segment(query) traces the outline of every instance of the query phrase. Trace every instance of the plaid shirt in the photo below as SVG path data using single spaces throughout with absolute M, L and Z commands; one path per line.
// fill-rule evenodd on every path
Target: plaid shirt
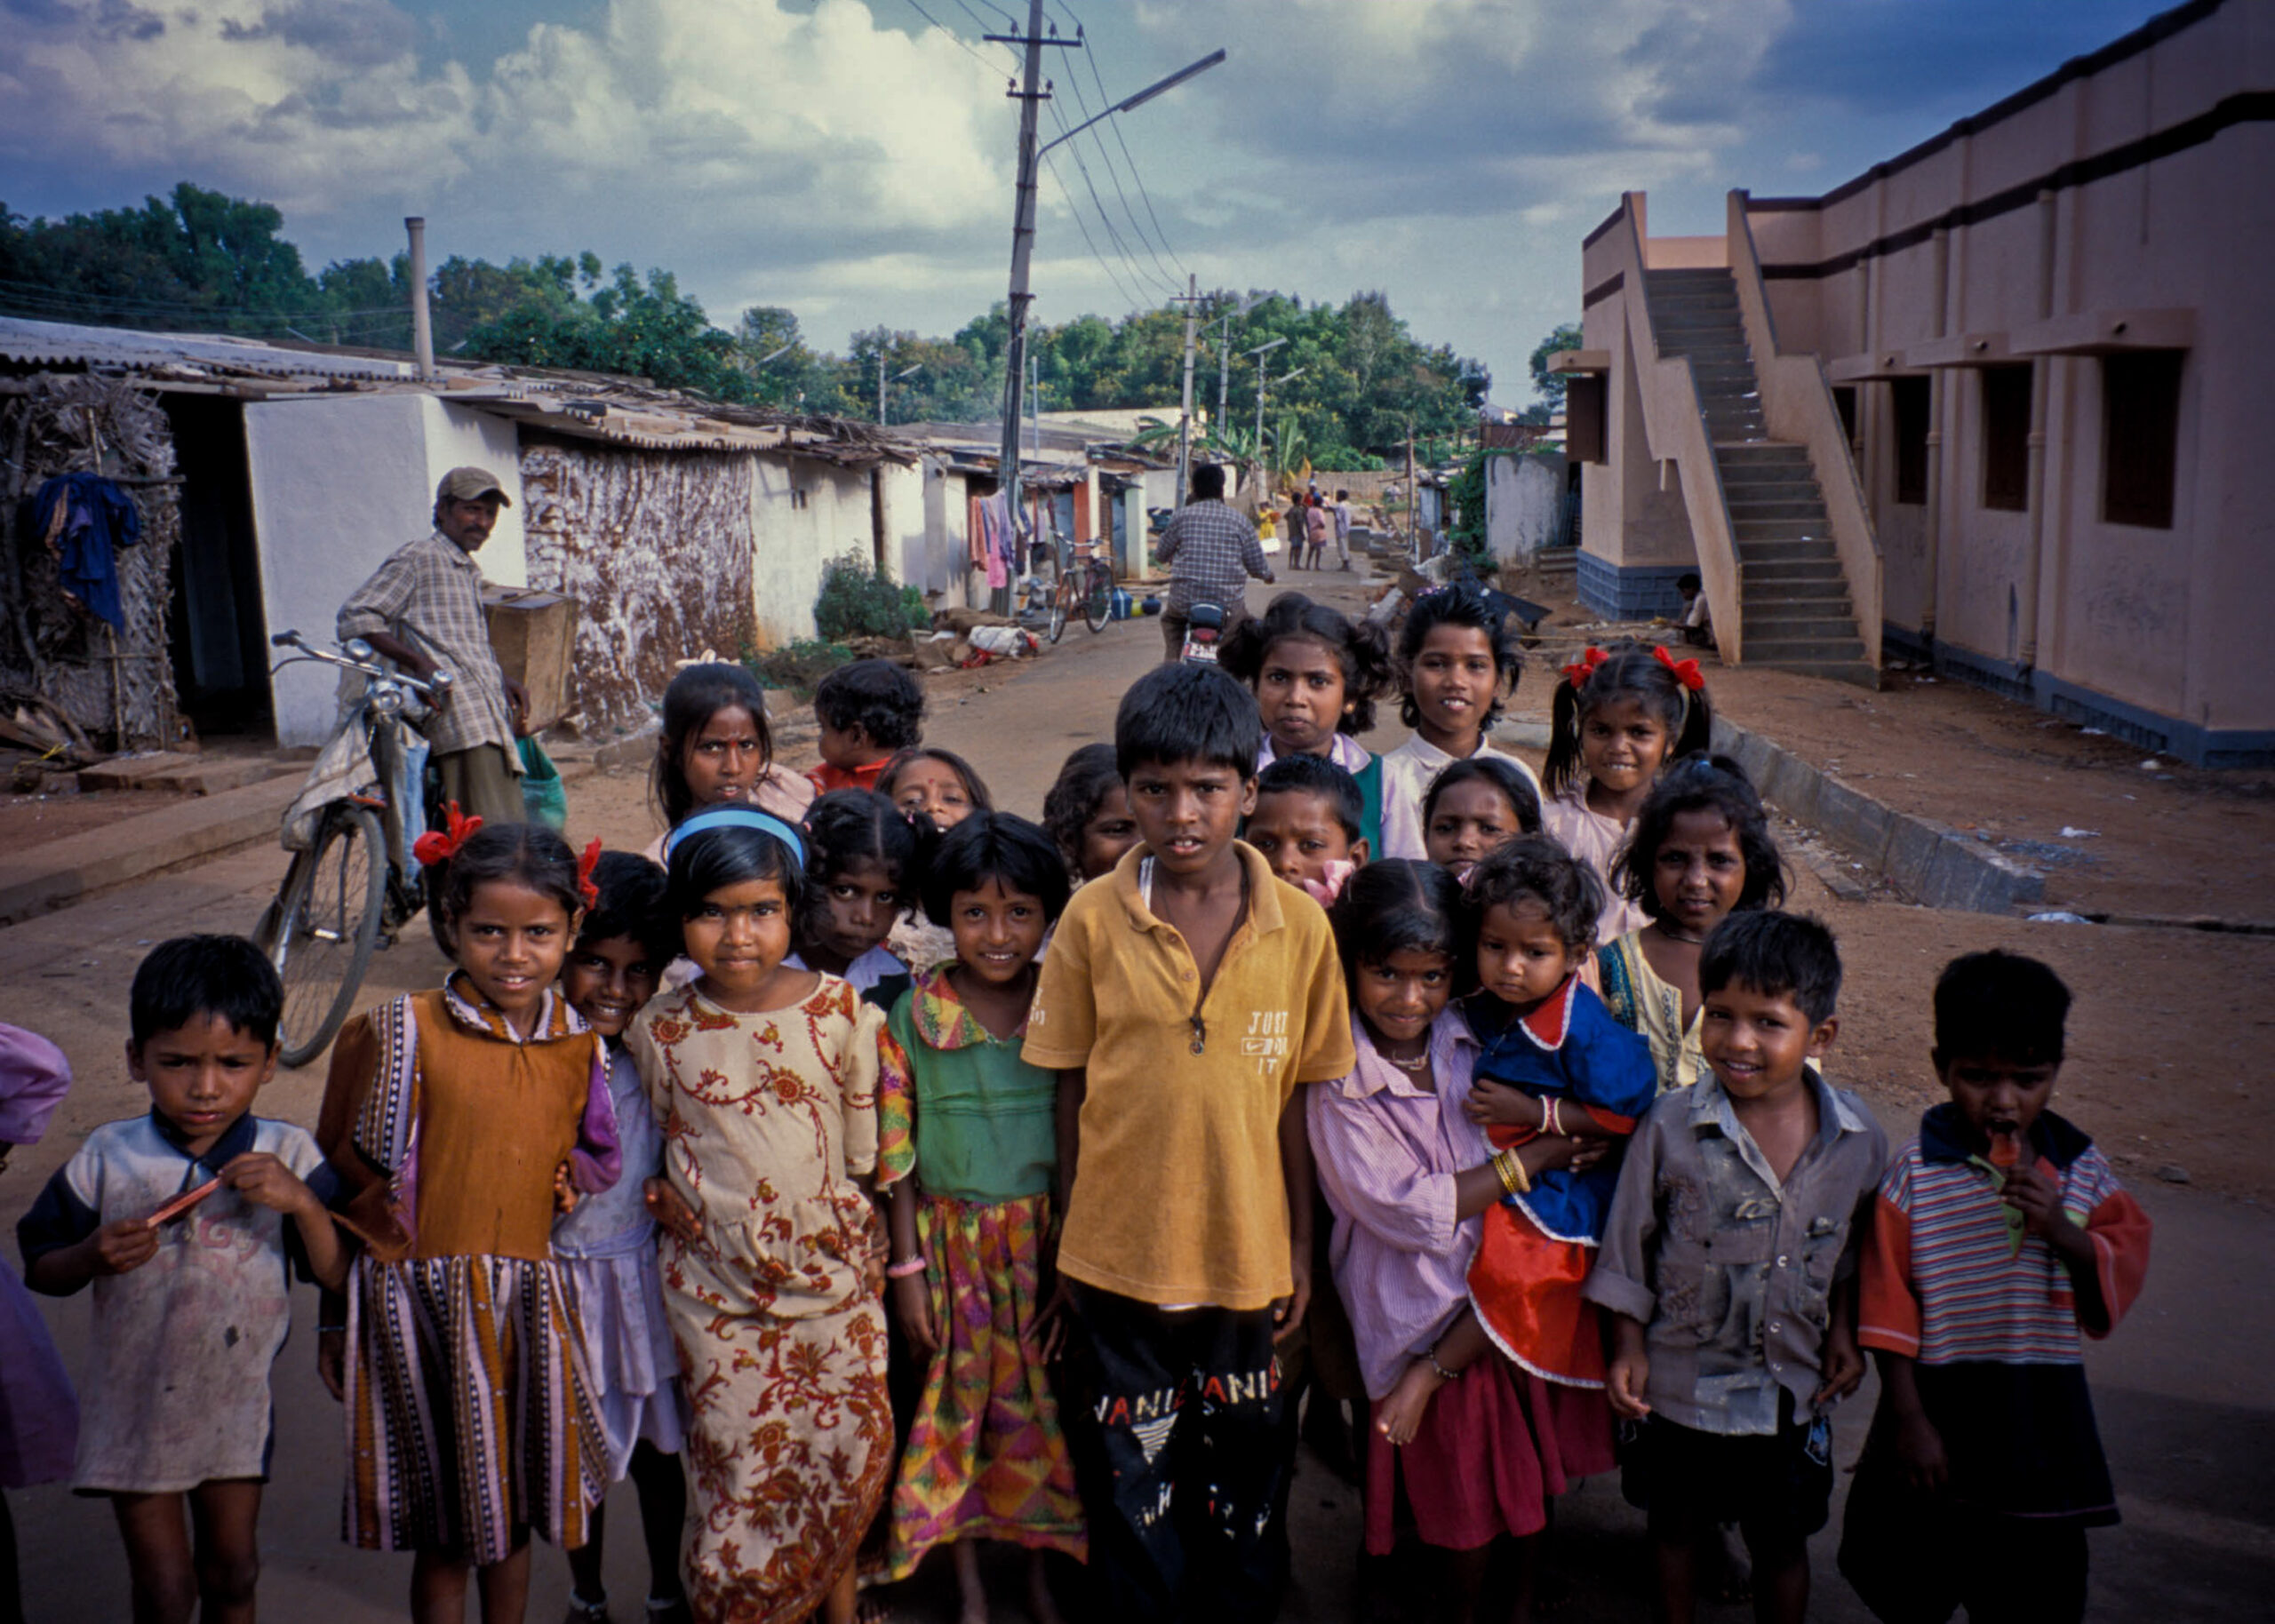
M 453 673 L 454 685 L 447 703 L 420 725 L 435 753 L 441 756 L 491 743 L 501 747 L 518 769 L 518 755 L 499 666 L 491 645 L 481 601 L 483 577 L 471 555 L 437 530 L 395 551 L 341 606 L 335 626 L 340 641 L 383 631 L 420 649 Z
M 1247 576 L 1268 581 L 1273 577 L 1253 526 L 1219 499 L 1193 501 L 1177 513 L 1165 527 L 1153 554 L 1158 561 L 1173 565 L 1164 612 L 1183 617 L 1198 598 L 1235 606 L 1241 602 Z

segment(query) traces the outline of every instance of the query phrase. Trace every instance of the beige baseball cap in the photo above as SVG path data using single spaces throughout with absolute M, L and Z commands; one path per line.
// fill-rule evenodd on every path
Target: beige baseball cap
M 475 466 L 460 466 L 449 471 L 437 485 L 436 498 L 438 503 L 444 500 L 473 501 L 493 496 L 502 506 L 512 506 L 498 477 L 488 470 Z

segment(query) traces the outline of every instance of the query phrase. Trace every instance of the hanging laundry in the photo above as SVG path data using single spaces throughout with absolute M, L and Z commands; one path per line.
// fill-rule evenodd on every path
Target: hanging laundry
M 74 606 L 124 632 L 125 626 L 114 549 L 140 543 L 140 516 L 132 498 L 119 486 L 94 473 L 79 473 L 51 478 L 41 485 L 34 500 L 34 528 L 57 559 L 61 587 Z

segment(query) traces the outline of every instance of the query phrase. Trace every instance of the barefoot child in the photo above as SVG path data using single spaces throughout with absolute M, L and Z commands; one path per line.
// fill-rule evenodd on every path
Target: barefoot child
M 1095 743 L 1071 752 L 1044 800 L 1043 824 L 1064 856 L 1074 885 L 1079 885 L 1109 872 L 1139 838 L 1111 743 Z
M 1805 1617 L 1810 1580 L 1806 1540 L 1826 1522 L 1833 1474 L 1828 1408 L 1861 1382 L 1864 1364 L 1856 1344 L 1852 1278 L 1886 1153 L 1885 1137 L 1862 1101 L 1826 1085 L 1814 1064 L 1833 1040 L 1840 965 L 1831 934 L 1816 921 L 1775 912 L 1733 912 L 1708 940 L 1699 965 L 1708 1077 L 1657 1100 L 1630 1143 L 1587 1296 L 1613 1317 L 1610 1400 L 1624 1419 L 1641 1423 L 1624 1450 L 1628 1498 L 1647 1508 L 1658 1576 L 1659 1616 L 1672 1624 L 1690 1624 L 1698 1601 L 1699 1553 L 1726 1520 L 1738 1523 L 1752 1560 L 1756 1617 L 1770 1624 Z
M 1465 881 L 1477 863 L 1490 852 L 1513 840 L 1541 832 L 1541 809 L 1537 792 L 1520 761 L 1483 751 L 1449 764 L 1431 782 L 1422 802 L 1421 821 L 1425 831 L 1424 856 L 1449 872 L 1457 882 Z
M 1622 1140 L 1654 1096 L 1656 1079 L 1645 1042 L 1617 1024 L 1577 974 L 1588 957 L 1601 894 L 1592 871 L 1544 837 L 1533 836 L 1502 847 L 1477 865 L 1464 890 L 1474 935 L 1479 990 L 1466 1006 L 1483 1047 L 1466 1110 L 1503 1151 L 1513 1150 L 1539 1132 L 1591 1139 Z M 1581 1294 L 1617 1174 L 1616 1152 L 1579 1171 L 1556 1170 L 1533 1180 L 1519 1158 L 1497 1158 L 1508 1199 L 1488 1214 L 1470 1278 L 1478 1322 L 1502 1352 L 1532 1373 L 1572 1391 L 1569 1402 L 1595 1414 L 1608 1452 L 1610 1421 L 1601 1401 L 1605 1362 L 1598 1317 Z
M 1883 1381 L 1879 1411 L 1852 1491 L 1840 1557 L 1841 1571 L 1880 1619 L 1938 1624 L 1963 1605 L 1971 1620 L 2078 1620 L 2087 1603 L 2087 1530 L 2119 1520 L 2080 1357 L 2079 1334 L 2105 1338 L 2137 1296 L 2145 1278 L 2151 1226 L 2087 1135 L 2047 1108 L 2063 1058 L 2068 990 L 2045 964 L 1995 951 L 1960 957 L 1945 967 L 1935 988 L 1935 1068 L 1951 1099 L 1929 1110 L 1880 1182 L 1872 1236 L 1862 1264 L 1860 1342 L 1874 1350 Z
M 1545 832 L 1591 867 L 1608 888 L 1614 863 L 1652 785 L 1666 764 L 1710 745 L 1712 712 L 1696 660 L 1673 661 L 1663 647 L 1648 651 L 1631 643 L 1609 652 L 1590 647 L 1580 660 L 1566 667 L 1553 697 L 1551 741 L 1544 767 Z M 1648 921 L 1633 903 L 1616 894 L 1599 923 L 1599 943 L 1608 943 Z
M 976 811 L 993 810 L 993 802 L 986 784 L 968 760 L 953 752 L 936 746 L 920 746 L 901 751 L 890 761 L 877 781 L 876 789 L 907 816 L 928 817 L 936 831 L 944 833 Z
M 1329 905 L 1352 872 L 1368 861 L 1369 846 L 1361 834 L 1364 808 L 1359 784 L 1350 774 L 1324 757 L 1292 754 L 1272 762 L 1258 774 L 1256 808 L 1244 823 L 1241 838 L 1263 856 L 1277 878 L 1303 888 L 1324 907 Z
M 694 1502 L 686 1565 L 697 1618 L 789 1623 L 820 1609 L 829 1624 L 850 1624 L 856 1613 L 856 1549 L 883 1498 L 894 1462 L 878 1240 L 867 1188 L 876 1158 L 879 1040 L 885 1016 L 839 977 L 786 964 L 805 868 L 801 837 L 789 825 L 756 810 L 720 808 L 690 819 L 674 833 L 668 899 L 700 978 L 652 1000 L 633 1020 L 627 1044 L 646 1084 L 665 1138 L 663 1287 L 692 1413 L 687 1455 Z
M 1347 1075 L 1352 1061 L 1345 993 L 1325 915 L 1234 837 L 1252 803 L 1261 728 L 1253 698 L 1233 678 L 1208 665 L 1176 664 L 1150 671 L 1123 696 L 1115 723 L 1116 752 L 1145 845 L 1072 899 L 1047 955 L 1022 1054 L 1033 1064 L 1058 1070 L 1058 1169 L 1066 1200 L 1054 1306 L 1067 1305 L 1074 1330 L 1071 1378 L 1087 1410 L 1088 1467 L 1078 1452 L 1097 1585 L 1112 1616 L 1161 1619 L 1200 1598 L 1239 1616 L 1269 1616 L 1285 1580 L 1283 1405 L 1273 1334 L 1299 1325 L 1311 1290 L 1312 1181 L 1300 1086 Z
M 1620 1023 L 1642 1034 L 1649 1043 L 1661 1093 L 1696 1083 L 1704 1064 L 1699 1036 L 1702 1002 L 1696 967 L 1704 940 L 1728 914 L 1783 904 L 1786 873 L 1760 799 L 1740 768 L 1726 757 L 1691 756 L 1677 763 L 1657 782 L 1635 818 L 1632 838 L 1614 865 L 1614 881 L 1650 921 L 1598 950 L 1597 965 L 1604 1002 Z
M 32 1288 L 60 1296 L 94 1283 L 94 1322 L 73 1489 L 109 1497 L 125 1547 L 137 1624 L 253 1620 L 259 1562 L 255 1532 L 272 1441 L 271 1368 L 290 1329 L 290 1259 L 323 1286 L 339 1288 L 347 1258 L 319 1190 L 330 1191 L 315 1142 L 299 1127 L 251 1115 L 253 1098 L 275 1071 L 283 991 L 275 969 L 249 942 L 211 935 L 163 942 L 142 961 L 132 983 L 128 1071 L 151 1095 L 148 1115 L 101 1126 L 53 1176 L 18 1230 Z
M 418 855 L 443 874 L 435 906 L 457 963 L 442 988 L 394 999 L 348 1022 L 334 1045 L 317 1137 L 347 1194 L 339 1214 L 363 1243 L 348 1278 L 344 1392 L 349 1448 L 344 1532 L 362 1549 L 413 1550 L 411 1615 L 422 1622 L 462 1619 L 469 1578 L 479 1588 L 484 1624 L 515 1624 L 526 1610 L 531 1529 L 566 1549 L 584 1543 L 587 1517 L 605 1490 L 609 1459 L 573 1291 L 550 1246 L 555 1214 L 615 1183 L 620 1161 L 600 1042 L 554 986 L 585 907 L 578 858 L 549 828 L 454 819 L 459 837 L 429 832 Z
M 591 872 L 595 893 L 561 973 L 562 992 L 605 1047 L 610 1094 L 620 1145 L 623 1174 L 611 1190 L 582 1201 L 554 1227 L 553 1246 L 576 1293 L 613 1483 L 629 1477 L 636 1492 L 649 1569 L 647 1616 L 652 1624 L 692 1624 L 678 1571 L 686 1494 L 681 1458 L 687 1412 L 676 1352 L 663 1309 L 655 1224 L 644 1204 L 644 1183 L 661 1171 L 661 1133 L 635 1067 L 620 1042 L 632 1019 L 656 992 L 662 972 L 679 953 L 679 933 L 665 904 L 665 872 L 646 858 L 622 852 L 602 852 Z M 572 1579 L 571 1624 L 603 1624 L 610 1615 L 603 1580 L 603 1507 L 594 1507 L 586 1543 L 566 1552 Z
M 1453 763 L 1489 754 L 1507 762 L 1537 792 L 1531 768 L 1489 744 L 1486 733 L 1501 714 L 1503 697 L 1514 694 L 1523 657 L 1507 618 L 1474 584 L 1462 583 L 1425 591 L 1409 610 L 1400 635 L 1395 665 L 1404 689 L 1401 716 L 1413 735 L 1383 756 L 1383 840 L 1378 856 L 1413 858 L 1426 856 L 1423 801 L 1432 782 Z
M 1545 1527 L 1548 1500 L 1568 1485 L 1563 1440 L 1546 1385 L 1472 1338 L 1473 1360 L 1455 1370 L 1441 1349 L 1469 1313 L 1467 1274 L 1485 1213 L 1505 1195 L 1483 1134 L 1463 1111 L 1477 1045 L 1465 1019 L 1447 1008 L 1464 962 L 1459 888 L 1441 868 L 1393 859 L 1354 874 L 1330 912 L 1353 998 L 1355 1068 L 1345 1079 L 1307 1090 L 1307 1118 L 1321 1184 L 1335 1216 L 1329 1256 L 1335 1286 L 1349 1310 L 1364 1388 L 1375 1405 L 1365 1467 L 1366 1551 L 1390 1554 L 1402 1494 L 1424 1542 L 1447 1553 L 1454 1603 L 1442 1613 L 1464 1623 L 1476 1616 L 1497 1541 L 1520 1541 L 1511 1614 L 1518 1617 L 1532 1567 L 1529 1541 Z M 1600 1158 L 1606 1142 L 1539 1135 L 1517 1152 L 1534 1176 Z
M 1002 1540 L 1027 1548 L 1029 1612 L 1045 1624 L 1058 1620 L 1042 1556 L 1050 1549 L 1084 1559 L 1083 1518 L 1049 1378 L 1034 1339 L 1044 1243 L 1053 1227 L 1056 1077 L 1020 1059 L 1044 934 L 1069 895 L 1062 861 L 1049 837 L 1024 819 L 983 810 L 964 820 L 942 841 L 926 880 L 926 912 L 954 935 L 955 960 L 919 973 L 890 1016 L 884 1075 L 908 1079 L 881 1100 L 881 1163 L 902 1178 L 891 1186 L 892 1264 L 887 1269 L 898 1320 L 928 1365 L 893 1492 L 888 1572 L 894 1580 L 909 1576 L 931 1548 L 951 1545 L 966 1620 L 989 1616 L 978 1564 L 982 1540 Z
M 1381 846 L 1381 768 L 1353 736 L 1374 726 L 1376 698 L 1391 680 L 1388 650 L 1383 631 L 1370 623 L 1354 623 L 1333 609 L 1291 592 L 1276 596 L 1262 616 L 1243 620 L 1227 635 L 1219 661 L 1224 670 L 1248 684 L 1257 699 L 1265 735 L 1257 764 L 1259 772 L 1288 756 L 1310 755 L 1333 762 L 1356 780 L 1363 800 L 1359 837 L 1372 849 Z
M 865 658 L 834 669 L 824 677 L 815 690 L 814 707 L 818 724 L 820 763 L 805 775 L 819 794 L 847 789 L 872 790 L 895 753 L 921 744 L 925 705 L 923 692 L 911 674 L 893 661 Z

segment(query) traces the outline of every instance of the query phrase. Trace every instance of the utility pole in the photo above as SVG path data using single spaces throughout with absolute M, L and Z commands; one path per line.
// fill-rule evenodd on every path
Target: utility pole
M 1182 398 L 1177 470 L 1177 488 L 1174 506 L 1180 510 L 1185 504 L 1190 482 L 1192 427 L 1198 300 L 1196 275 L 1189 274 L 1188 295 L 1182 301 L 1185 306 Z
M 1022 395 L 1026 372 L 1026 326 L 1031 297 L 1029 283 L 1038 185 L 1037 130 L 1040 101 L 1047 92 L 1042 84 L 1044 0 L 1031 0 L 1024 40 L 1024 66 L 1020 90 L 1011 92 L 1021 100 L 1016 205 L 1009 302 L 1009 330 L 1000 471 L 1015 529 L 1023 504 L 1019 478 Z
M 1421 561 L 1418 486 L 1417 481 L 1413 419 L 1409 418 L 1407 439 L 1407 486 L 1409 559 L 1417 564 Z
M 884 346 L 881 346 L 878 354 L 877 394 L 879 424 L 882 427 L 886 423 L 887 356 Z

